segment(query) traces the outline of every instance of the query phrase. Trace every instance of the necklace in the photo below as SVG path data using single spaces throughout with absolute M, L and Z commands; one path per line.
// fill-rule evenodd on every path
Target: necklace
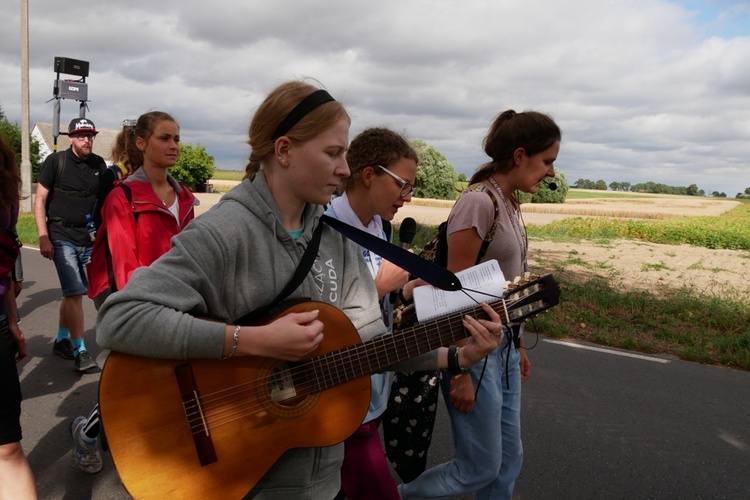
M 165 207 L 166 206 L 167 206 L 166 200 L 168 196 L 169 190 L 169 183 L 167 182 L 165 186 L 164 195 L 163 197 L 160 197 L 161 200 Z M 154 188 L 154 190 L 156 194 L 156 190 Z M 157 197 L 159 196 L 157 193 Z
M 492 175 L 488 179 L 500 196 L 512 225 L 519 247 L 524 271 L 528 272 L 528 265 L 526 257 L 528 244 L 526 232 L 521 228 L 519 220 L 520 214 L 520 206 L 516 206 L 516 212 L 515 217 L 510 208 L 502 189 Z

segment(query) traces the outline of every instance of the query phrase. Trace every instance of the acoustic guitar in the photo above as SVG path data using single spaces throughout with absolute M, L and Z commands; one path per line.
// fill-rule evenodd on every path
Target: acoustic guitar
M 319 310 L 319 318 L 324 324 L 324 340 L 311 357 L 296 363 L 250 356 L 218 360 L 203 359 L 183 360 L 150 359 L 112 352 L 104 367 L 100 382 L 99 395 L 101 419 L 114 463 L 124 486 L 134 498 L 164 498 L 217 499 L 240 498 L 247 494 L 286 451 L 297 447 L 325 447 L 341 442 L 356 430 L 366 415 L 370 397 L 370 375 L 396 363 L 453 343 L 469 335 L 461 321 L 465 314 L 487 319 L 480 306 L 363 342 L 345 314 L 329 304 L 306 301 L 287 307 L 272 319 L 294 312 Z M 507 290 L 502 299 L 489 304 L 499 313 L 503 323 L 517 323 L 553 307 L 559 300 L 559 286 L 550 274 L 523 282 Z

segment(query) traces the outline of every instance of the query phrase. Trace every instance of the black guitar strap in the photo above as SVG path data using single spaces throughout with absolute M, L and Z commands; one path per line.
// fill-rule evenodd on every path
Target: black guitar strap
M 434 286 L 446 291 L 457 291 L 462 289 L 460 281 L 452 272 L 432 262 L 426 260 L 407 250 L 356 228 L 327 215 L 323 215 L 321 220 L 351 240 L 385 258 L 413 275 L 422 279 Z

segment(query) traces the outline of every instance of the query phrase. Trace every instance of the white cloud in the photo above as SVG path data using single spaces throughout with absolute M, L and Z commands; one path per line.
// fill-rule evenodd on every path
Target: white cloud
M 743 1 L 580 0 L 560 2 L 529 0 L 525 2 L 422 0 L 359 3 L 329 0 L 264 2 L 240 0 L 194 3 L 136 0 L 121 4 L 62 4 L 48 0 L 30 2 L 31 121 L 50 121 L 54 56 L 89 60 L 90 117 L 100 126 L 117 127 L 122 120 L 154 108 L 169 111 L 181 122 L 184 141 L 205 144 L 221 168 L 243 169 L 249 151 L 245 141 L 247 122 L 267 91 L 286 79 L 307 76 L 317 78 L 338 98 L 346 103 L 353 117 L 352 134 L 370 125 L 386 125 L 423 139 L 445 154 L 459 172 L 469 173 L 484 160 L 480 144 L 493 117 L 506 108 L 549 112 L 563 128 L 563 144 L 557 165 L 573 183 L 577 178 L 690 185 L 733 195 L 750 185 L 750 171 L 745 164 L 750 152 L 750 26 L 750 11 Z M 20 28 L 0 31 L 0 104 L 11 119 L 20 120 Z M 17 4 L 5 1 L 0 8 L 6 27 L 21 25 Z M 63 122 L 77 114 L 77 103 L 63 101 Z

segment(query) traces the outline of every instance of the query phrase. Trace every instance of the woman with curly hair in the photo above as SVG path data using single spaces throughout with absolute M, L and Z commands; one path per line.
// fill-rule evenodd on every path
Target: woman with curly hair
M 391 221 L 403 204 L 411 200 L 417 170 L 418 154 L 400 134 L 386 128 L 367 128 L 352 140 L 346 156 L 352 174 L 342 182 L 343 193 L 333 200 L 327 214 L 359 229 L 389 241 L 393 240 L 391 231 L 384 231 L 384 221 Z M 342 468 L 342 489 L 349 499 L 398 500 L 398 492 L 381 445 L 378 429 L 387 405 L 392 378 L 390 372 L 372 374 L 370 407 L 364 422 L 355 433 L 345 441 L 345 456 Z M 411 296 L 413 284 L 406 285 L 409 273 L 361 246 L 360 253 L 374 279 L 384 319 L 390 330 L 394 308 L 389 294 L 405 287 L 409 289 L 401 293 Z

